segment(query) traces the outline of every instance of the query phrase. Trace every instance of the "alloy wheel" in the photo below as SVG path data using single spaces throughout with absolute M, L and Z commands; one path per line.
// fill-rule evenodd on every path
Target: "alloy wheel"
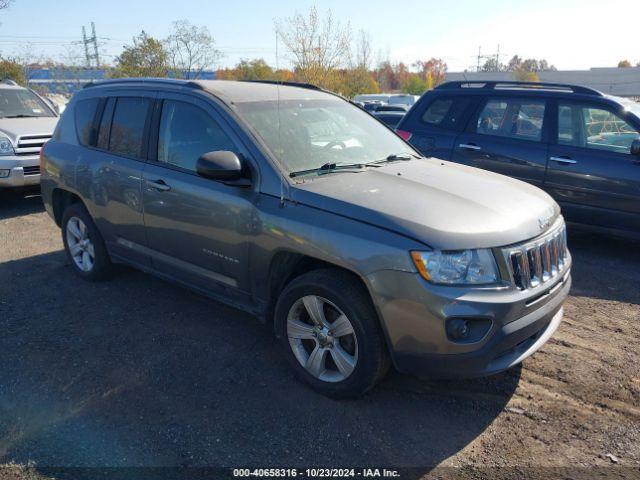
M 72 217 L 67 221 L 66 232 L 66 239 L 69 252 L 76 266 L 83 272 L 90 272 L 93 268 L 95 260 L 95 248 L 89 237 L 88 229 L 84 222 L 79 217 Z
M 287 318 L 287 332 L 289 343 L 296 358 L 307 372 L 320 380 L 328 382 L 340 382 L 349 377 L 356 367 L 358 359 L 358 349 L 357 340 L 352 324 L 346 315 L 334 304 L 325 298 L 314 295 L 308 295 L 297 300 L 290 309 Z

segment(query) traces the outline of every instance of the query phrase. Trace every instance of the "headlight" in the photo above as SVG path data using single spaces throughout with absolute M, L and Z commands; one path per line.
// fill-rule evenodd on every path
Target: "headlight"
M 458 285 L 467 285 L 496 284 L 499 279 L 498 269 L 492 251 L 485 249 L 478 250 L 410 252 L 415 265 L 422 277 L 431 282 L 439 284 Z
M 0 135 L 0 155 L 13 155 L 14 153 L 13 145 L 8 137 Z

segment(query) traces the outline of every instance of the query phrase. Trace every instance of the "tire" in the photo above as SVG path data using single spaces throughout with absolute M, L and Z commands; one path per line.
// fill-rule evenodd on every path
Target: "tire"
M 108 278 L 112 271 L 112 264 L 101 235 L 86 208 L 81 203 L 75 203 L 68 206 L 64 212 L 62 220 L 62 237 L 65 251 L 75 273 L 84 279 L 90 281 L 98 281 Z
M 315 390 L 324 395 L 335 398 L 359 397 L 377 384 L 387 372 L 390 364 L 385 341 L 378 317 L 366 288 L 348 273 L 335 269 L 324 269 L 310 272 L 297 277 L 284 288 L 278 300 L 275 310 L 276 333 L 288 359 L 298 376 Z

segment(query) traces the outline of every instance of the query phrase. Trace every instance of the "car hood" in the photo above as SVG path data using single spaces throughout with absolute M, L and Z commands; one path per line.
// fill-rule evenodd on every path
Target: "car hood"
M 537 236 L 551 226 L 560 213 L 559 207 L 549 195 L 534 186 L 505 176 L 474 168 L 436 159 L 417 159 L 396 162 L 354 173 L 343 171 L 295 184 L 291 194 L 293 200 L 313 207 L 332 212 L 399 233 L 417 240 L 433 248 L 446 250 L 497 247 L 520 242 Z
M 58 117 L 38 117 L 34 118 L 0 118 L 0 132 L 10 138 L 15 145 L 18 137 L 25 135 L 52 135 L 53 132 L 58 121 Z

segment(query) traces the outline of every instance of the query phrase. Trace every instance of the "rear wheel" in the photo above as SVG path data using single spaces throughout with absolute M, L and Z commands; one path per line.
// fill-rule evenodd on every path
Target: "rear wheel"
M 362 394 L 374 386 L 386 373 L 389 363 L 385 343 L 375 310 L 366 289 L 353 277 L 338 270 L 318 270 L 303 275 L 292 281 L 283 291 L 276 307 L 277 332 L 281 339 L 287 357 L 300 377 L 319 392 L 332 397 L 354 397 Z
M 69 260 L 77 274 L 86 279 L 92 281 L 104 279 L 111 273 L 112 265 L 103 240 L 91 217 L 82 204 L 75 203 L 67 207 L 63 215 L 62 224 L 62 234 L 64 246 Z

